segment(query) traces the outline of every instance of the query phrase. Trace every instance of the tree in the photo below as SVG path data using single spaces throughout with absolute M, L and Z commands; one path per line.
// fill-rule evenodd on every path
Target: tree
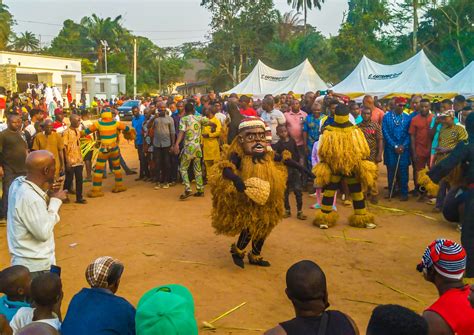
M 320 10 L 321 10 L 321 6 L 324 1 L 325 0 L 287 0 L 287 3 L 297 10 L 298 12 L 302 9 L 303 9 L 304 17 L 304 26 L 305 32 L 306 34 L 307 20 L 307 14 L 308 10 L 310 10 L 314 7 L 319 9 Z
M 278 12 L 278 21 L 277 25 L 278 25 L 277 29 L 278 35 L 279 40 L 286 41 L 293 36 L 300 33 L 300 32 L 305 30 L 303 25 L 304 21 L 300 17 L 300 13 L 292 11 L 286 13 L 282 16 Z
M 13 47 L 15 50 L 24 51 L 35 51 L 40 49 L 39 41 L 37 37 L 36 37 L 34 33 L 27 31 L 26 32 L 19 34 L 21 35 L 16 36 L 13 42 Z
M 212 14 L 211 25 L 211 41 L 208 47 L 206 60 L 214 67 L 220 67 L 220 72 L 212 71 L 208 73 L 223 73 L 227 84 L 235 84 L 241 81 L 248 70 L 254 66 L 258 60 L 264 55 L 265 45 L 272 40 L 275 30 L 275 24 L 277 20 L 277 12 L 274 8 L 273 1 L 269 0 L 254 1 L 252 0 L 203 0 L 202 5 L 206 7 Z
M 47 52 L 57 56 L 86 58 L 91 61 L 95 61 L 95 45 L 89 38 L 88 33 L 88 29 L 83 25 L 76 23 L 72 20 L 69 19 L 63 22 L 63 26 L 58 35 L 52 40 L 51 45 Z
M 7 5 L 3 4 L 1 0 L 0 1 L 0 49 L 6 49 L 12 33 L 11 28 L 14 23 L 13 18 L 13 17 L 9 11 Z
M 93 44 L 97 54 L 97 60 L 102 72 L 105 68 L 103 60 L 103 48 L 101 41 L 106 40 L 111 50 L 119 51 L 121 45 L 125 42 L 130 42 L 130 36 L 125 28 L 122 27 L 120 22 L 123 17 L 118 16 L 114 19 L 108 17 L 104 19 L 99 17 L 96 14 L 92 14 L 91 17 L 85 17 L 81 20 L 80 24 L 84 26 L 87 30 L 88 37 Z

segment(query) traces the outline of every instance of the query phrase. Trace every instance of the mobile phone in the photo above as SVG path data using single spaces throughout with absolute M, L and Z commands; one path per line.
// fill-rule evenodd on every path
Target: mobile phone
M 53 273 L 57 274 L 60 278 L 61 276 L 61 267 L 55 265 L 51 265 L 50 272 Z

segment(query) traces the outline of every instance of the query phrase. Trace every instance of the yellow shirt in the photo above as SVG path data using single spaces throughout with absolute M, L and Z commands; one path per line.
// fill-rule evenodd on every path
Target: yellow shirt
M 215 161 L 220 160 L 220 154 L 219 139 L 222 127 L 220 122 L 215 116 L 209 120 L 217 126 L 214 132 L 211 132 L 211 127 L 207 126 L 203 127 L 202 134 L 207 134 L 210 136 L 207 138 L 203 137 L 202 140 L 203 150 L 203 154 L 204 160 Z
M 69 128 L 63 132 L 63 139 L 65 151 L 65 160 L 69 163 L 71 167 L 80 166 L 84 164 L 82 155 L 81 150 L 81 146 L 80 141 L 81 135 L 80 130 L 76 129 Z
M 43 133 L 38 133 L 35 137 L 33 144 L 32 150 L 45 150 L 49 151 L 54 155 L 55 161 L 56 173 L 56 177 L 60 176 L 59 175 L 60 166 L 60 156 L 59 154 L 64 148 L 62 136 L 55 132 L 53 132 L 47 136 Z

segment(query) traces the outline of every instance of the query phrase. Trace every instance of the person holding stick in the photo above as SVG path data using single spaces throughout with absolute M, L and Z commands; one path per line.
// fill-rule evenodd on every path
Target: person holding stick
M 406 99 L 402 97 L 396 97 L 394 100 L 395 105 L 394 110 L 385 114 L 382 124 L 382 130 L 385 141 L 384 154 L 384 163 L 387 168 L 389 193 L 387 198 L 391 198 L 396 193 L 395 184 L 398 177 L 400 196 L 400 201 L 408 201 L 408 168 L 411 163 L 410 152 L 410 141 L 409 128 L 411 119 L 408 114 L 403 113 L 403 109 L 406 103 Z

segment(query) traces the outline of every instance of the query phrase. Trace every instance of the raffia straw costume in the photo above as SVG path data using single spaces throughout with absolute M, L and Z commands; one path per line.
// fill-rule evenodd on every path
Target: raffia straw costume
M 223 153 L 222 160 L 213 166 L 209 178 L 209 182 L 213 198 L 212 223 L 216 233 L 231 236 L 239 235 L 238 242 L 231 245 L 231 253 L 235 264 L 244 268 L 245 247 L 252 241 L 252 249 L 248 256 L 250 264 L 262 266 L 270 266 L 269 262 L 265 261 L 260 254 L 265 240 L 273 229 L 281 220 L 284 214 L 284 195 L 287 178 L 287 169 L 285 165 L 298 164 L 291 160 L 291 154 L 285 150 L 280 157 L 267 147 L 265 133 L 265 123 L 259 118 L 246 118 L 240 122 L 238 135 Z
M 372 185 L 377 171 L 376 165 L 368 159 L 370 155 L 370 150 L 364 135 L 360 129 L 349 122 L 349 112 L 347 106 L 340 104 L 336 109 L 334 124 L 326 127 L 324 132 L 320 139 L 320 145 L 318 151 L 320 162 L 313 167 L 313 172 L 316 176 L 316 182 L 319 186 L 324 188 L 321 210 L 317 210 L 313 224 L 324 230 L 334 225 L 338 219 L 338 215 L 333 209 L 333 199 L 342 179 L 346 179 L 353 202 L 354 214 L 349 217 L 349 222 L 351 226 L 362 228 L 375 228 L 374 216 L 367 212 L 362 186 Z
M 118 133 L 121 129 L 124 133 L 124 137 L 128 140 L 133 140 L 135 137 L 135 131 L 121 122 L 115 121 L 110 110 L 106 109 L 101 114 L 101 119 L 96 121 L 88 128 L 83 131 L 83 135 L 86 136 L 97 131 L 99 132 L 101 142 L 93 176 L 93 185 L 92 190 L 88 192 L 87 196 L 92 198 L 96 197 L 100 197 L 104 195 L 102 191 L 102 180 L 107 161 L 111 158 L 113 170 L 115 177 L 115 186 L 112 192 L 116 193 L 125 191 L 127 189 L 123 184 L 122 175 L 120 165 L 120 154 L 117 141 L 118 139 Z

